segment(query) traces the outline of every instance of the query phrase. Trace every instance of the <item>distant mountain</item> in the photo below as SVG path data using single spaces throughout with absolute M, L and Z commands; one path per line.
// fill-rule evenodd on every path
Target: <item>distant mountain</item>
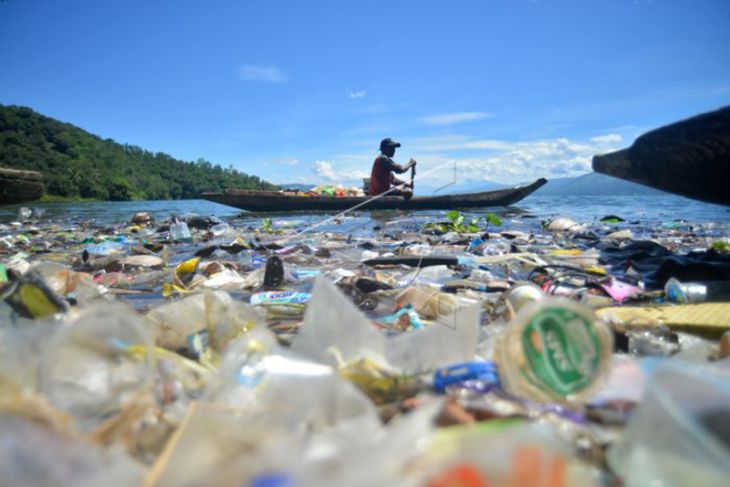
M 546 185 L 536 191 L 534 195 L 540 196 L 555 195 L 661 195 L 667 193 L 635 183 L 597 173 L 589 173 L 581 176 L 565 178 L 550 179 Z
M 39 171 L 44 175 L 46 193 L 69 198 L 90 198 L 102 200 L 183 199 L 197 198 L 202 191 L 220 191 L 227 188 L 272 189 L 277 187 L 254 176 L 247 175 L 230 167 L 225 169 L 202 159 L 192 162 L 181 161 L 161 152 L 152 152 L 133 145 L 120 144 L 111 139 L 103 139 L 82 129 L 40 114 L 26 107 L 0 105 L 0 167 Z

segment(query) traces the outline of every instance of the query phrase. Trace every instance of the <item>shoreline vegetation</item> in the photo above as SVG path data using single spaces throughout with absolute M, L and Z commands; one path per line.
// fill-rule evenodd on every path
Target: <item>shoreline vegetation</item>
M 73 196 L 69 197 L 56 195 L 44 194 L 42 198 L 36 201 L 42 203 L 71 203 L 88 202 L 92 202 L 107 201 L 94 198 L 84 198 L 80 196 Z
M 255 189 L 278 189 L 278 187 L 257 177 L 240 172 L 231 166 L 224 168 L 201 158 L 193 162 L 182 161 L 162 152 L 152 152 L 133 145 L 119 143 L 109 138 L 104 139 L 75 126 L 40 114 L 28 107 L 0 105 L 0 167 L 37 171 L 43 173 L 45 184 L 45 194 L 40 202 L 78 201 L 113 201 L 194 199 L 204 191 L 222 191 L 228 188 Z

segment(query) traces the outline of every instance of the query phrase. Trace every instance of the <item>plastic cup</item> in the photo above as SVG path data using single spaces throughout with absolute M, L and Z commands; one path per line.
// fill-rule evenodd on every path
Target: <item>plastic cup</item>
M 569 299 L 547 297 L 540 301 L 523 305 L 498 341 L 495 357 L 503 383 L 510 392 L 534 400 L 546 402 L 581 403 L 593 394 L 608 372 L 613 348 L 612 336 L 607 326 L 596 318 L 592 311 L 584 306 Z

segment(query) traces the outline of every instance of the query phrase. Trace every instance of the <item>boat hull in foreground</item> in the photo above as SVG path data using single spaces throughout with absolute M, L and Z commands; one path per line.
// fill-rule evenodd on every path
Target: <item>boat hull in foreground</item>
M 294 195 L 276 192 L 230 189 L 220 193 L 201 193 L 203 199 L 246 210 L 257 212 L 288 211 L 343 211 L 365 202 L 373 197 L 342 197 Z M 490 207 L 511 205 L 523 199 L 545 184 L 548 180 L 541 178 L 527 185 L 487 192 L 437 196 L 414 196 L 409 201 L 399 196 L 387 196 L 369 201 L 358 209 L 369 210 L 383 210 L 396 209 L 415 210 Z
M 594 157 L 592 163 L 594 171 L 706 202 L 730 205 L 730 128 L 730 105 L 721 109 L 684 120 L 653 130 L 642 135 L 627 149 Z

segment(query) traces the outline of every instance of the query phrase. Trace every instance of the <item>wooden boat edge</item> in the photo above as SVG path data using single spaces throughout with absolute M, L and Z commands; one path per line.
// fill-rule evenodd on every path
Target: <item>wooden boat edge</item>
M 206 192 L 201 194 L 200 198 L 241 209 L 253 211 L 278 211 L 282 208 L 304 202 L 309 206 L 322 206 L 331 205 L 333 208 L 317 208 L 335 210 L 348 208 L 366 201 L 368 197 L 351 197 L 335 198 L 327 196 L 306 196 L 288 195 L 272 191 L 245 190 L 239 189 L 228 189 L 222 192 Z M 416 196 L 406 203 L 400 196 L 386 197 L 376 200 L 382 204 L 376 205 L 367 205 L 362 209 L 382 209 L 386 208 L 421 209 L 422 205 L 426 205 L 430 208 L 443 204 L 445 208 L 480 206 L 489 206 L 489 202 L 495 202 L 494 206 L 506 206 L 514 203 L 528 196 L 548 182 L 545 178 L 539 178 L 531 183 L 503 189 L 473 193 L 433 196 Z M 263 198 L 270 203 L 266 204 L 250 205 L 251 198 Z M 258 207 L 252 210 L 253 205 Z
M 0 167 L 0 204 L 13 204 L 24 203 L 37 200 L 43 196 L 44 188 L 43 176 L 41 172 Z

